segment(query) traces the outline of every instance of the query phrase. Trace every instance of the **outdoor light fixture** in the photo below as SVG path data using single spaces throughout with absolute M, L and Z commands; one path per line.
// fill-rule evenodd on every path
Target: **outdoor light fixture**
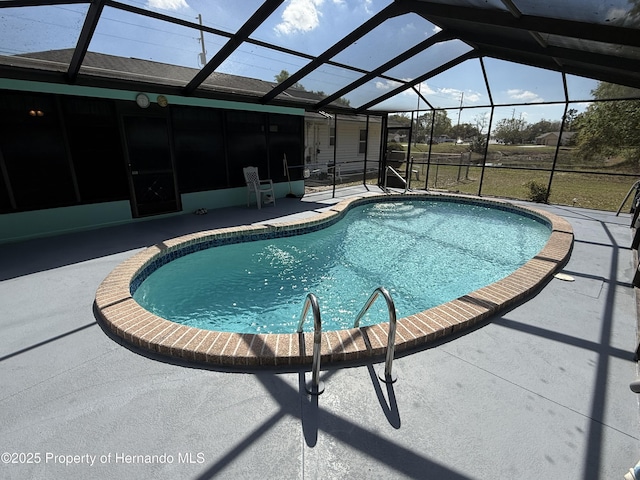
M 161 107 L 165 107 L 168 105 L 168 101 L 166 97 L 163 95 L 159 95 L 157 98 L 157 104 Z
M 150 101 L 148 97 L 148 96 L 143 93 L 138 93 L 135 100 L 136 100 L 137 105 L 141 108 L 146 108 L 150 105 Z
M 30 116 L 35 117 L 42 117 L 44 116 L 44 112 L 40 110 L 36 110 L 32 109 L 28 112 Z

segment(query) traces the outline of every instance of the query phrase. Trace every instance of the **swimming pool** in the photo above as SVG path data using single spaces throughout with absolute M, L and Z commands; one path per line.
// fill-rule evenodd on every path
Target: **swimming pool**
M 113 333 L 125 341 L 141 348 L 191 361 L 230 366 L 262 366 L 307 364 L 311 362 L 312 335 L 306 334 L 301 338 L 295 333 L 239 333 L 203 329 L 171 322 L 141 307 L 132 295 L 149 275 L 163 266 L 186 255 L 218 246 L 237 244 L 248 241 L 272 240 L 324 229 L 343 220 L 350 210 L 363 205 L 378 203 L 398 202 L 407 197 L 383 195 L 346 200 L 311 218 L 292 222 L 247 225 L 198 233 L 166 241 L 146 249 L 122 263 L 103 281 L 96 293 L 96 309 L 98 316 Z M 458 330 L 469 327 L 522 300 L 542 285 L 569 257 L 573 239 L 571 227 L 563 218 L 545 212 L 520 208 L 507 203 L 441 195 L 410 195 L 416 200 L 444 200 L 469 206 L 474 205 L 518 212 L 527 216 L 535 216 L 552 227 L 550 238 L 540 252 L 522 266 L 505 277 L 445 303 L 418 312 L 402 312 L 397 324 L 396 351 L 426 344 Z M 322 336 L 322 364 L 365 359 L 385 355 L 388 322 L 374 325 L 324 332 Z M 298 316 L 304 299 L 304 294 L 299 297 Z
M 136 286 L 133 297 L 142 307 L 161 317 L 184 325 L 211 330 L 244 333 L 296 333 L 304 297 L 309 293 L 316 295 L 320 306 L 323 330 L 339 330 L 351 328 L 358 313 L 376 287 L 383 286 L 391 292 L 399 317 L 407 316 L 449 301 L 505 277 L 537 254 L 547 242 L 551 231 L 547 220 L 525 212 L 448 199 L 422 199 L 408 197 L 400 201 L 368 203 L 351 208 L 340 221 L 323 229 L 300 235 L 257 240 L 209 248 L 180 257 L 155 270 Z M 366 325 L 389 321 L 386 305 L 380 301 L 359 324 Z M 314 326 L 309 321 L 307 328 L 310 332 Z

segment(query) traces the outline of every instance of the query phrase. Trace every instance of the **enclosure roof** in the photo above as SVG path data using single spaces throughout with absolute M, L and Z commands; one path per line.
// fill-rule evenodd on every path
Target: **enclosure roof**
M 375 113 L 399 111 L 404 98 L 428 108 L 444 108 L 427 84 L 435 78 L 464 65 L 474 65 L 476 80 L 485 90 L 484 104 L 497 104 L 487 61 L 493 59 L 558 73 L 566 96 L 566 75 L 640 88 L 640 0 L 631 0 L 437 0 L 371 0 L 353 1 L 251 0 L 235 1 L 167 0 L 122 0 L 68 1 L 0 0 L 0 77 L 146 91 L 194 97 L 225 99 L 334 112 Z

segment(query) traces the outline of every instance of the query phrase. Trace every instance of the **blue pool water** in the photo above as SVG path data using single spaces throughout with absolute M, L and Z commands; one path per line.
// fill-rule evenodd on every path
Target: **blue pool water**
M 306 295 L 310 292 L 318 296 L 324 331 L 351 328 L 356 316 L 374 289 L 379 286 L 387 288 L 393 297 L 399 318 L 419 312 L 451 300 L 505 277 L 537 254 L 549 238 L 550 230 L 546 224 L 530 216 L 477 204 L 432 200 L 375 203 L 352 208 L 344 218 L 328 228 L 302 235 L 221 246 L 186 255 L 159 268 L 143 281 L 134 293 L 135 300 L 146 309 L 168 320 L 199 328 L 242 333 L 295 333 Z M 380 297 L 360 325 L 389 321 L 386 303 Z M 313 322 L 310 315 L 305 330 L 311 330 Z

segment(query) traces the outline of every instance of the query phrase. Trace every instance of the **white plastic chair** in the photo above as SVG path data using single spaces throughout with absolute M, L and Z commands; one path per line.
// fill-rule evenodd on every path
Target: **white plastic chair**
M 335 183 L 336 180 L 342 182 L 341 169 L 340 165 L 338 164 L 334 164 L 336 165 L 329 165 L 327 168 L 327 172 L 329 177 L 333 177 Z
M 262 204 L 273 204 L 275 207 L 275 196 L 273 188 L 273 183 L 271 179 L 266 179 L 260 180 L 258 172 L 258 168 L 250 166 L 243 168 L 243 172 L 247 188 L 247 206 L 249 206 L 251 195 L 255 196 L 258 209 L 260 209 Z

